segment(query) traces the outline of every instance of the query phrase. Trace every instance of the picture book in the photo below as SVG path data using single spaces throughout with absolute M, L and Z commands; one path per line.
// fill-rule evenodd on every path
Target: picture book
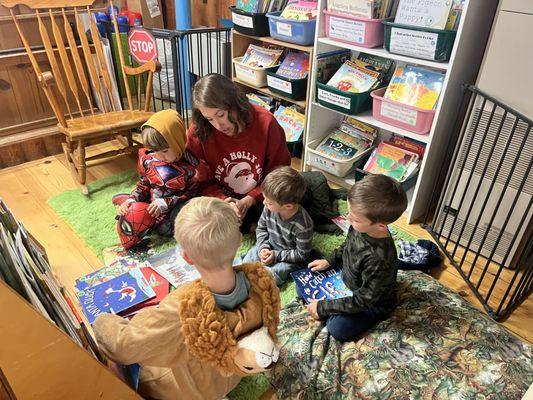
M 453 2 L 448 18 L 445 28 L 447 30 L 453 30 L 457 31 L 461 17 L 464 5 L 465 0 L 452 0 Z
M 310 268 L 306 268 L 290 273 L 295 283 L 297 293 L 308 305 L 311 300 L 329 300 L 339 298 L 352 296 L 353 294 L 346 286 L 343 281 L 341 271 L 333 269 L 320 272 L 313 272 Z
M 400 24 L 438 29 L 444 29 L 446 25 L 452 4 L 452 0 L 399 0 L 394 22 Z
M 366 92 L 376 87 L 379 83 L 379 78 L 382 70 L 372 65 L 359 60 L 347 60 L 326 84 L 329 86 L 334 87 L 342 91 L 354 93 L 359 93 Z
M 369 18 L 367 19 L 373 18 L 374 14 L 374 10 L 375 4 L 374 0 L 328 0 L 327 5 L 328 11 L 351 15 L 356 17 Z
M 317 56 L 316 62 L 317 82 L 324 83 L 328 82 L 335 73 L 344 62 L 350 59 L 351 55 L 350 50 L 338 50 L 321 54 Z
M 241 61 L 244 64 L 254 67 L 270 67 L 276 65 L 284 50 L 280 49 L 269 48 L 252 44 L 250 44 L 247 49 Z
M 396 146 L 409 151 L 417 154 L 419 159 L 423 158 L 426 148 L 424 144 L 399 135 L 392 135 L 388 142 Z
M 164 278 L 170 282 L 170 284 L 176 288 L 186 283 L 194 280 L 200 278 L 200 275 L 196 269 L 185 261 L 176 247 L 150 257 L 147 260 L 151 267 L 156 271 Z
M 371 143 L 359 136 L 345 132 L 338 128 L 335 128 L 316 148 L 317 151 L 339 161 L 353 160 L 354 161 L 367 152 L 365 151 L 370 149 Z
M 344 116 L 343 120 L 339 128 L 340 130 L 356 137 L 360 137 L 366 141 L 369 142 L 369 146 L 372 145 L 377 136 L 378 130 L 375 128 L 365 124 L 353 117 L 349 116 Z
M 365 165 L 364 170 L 369 173 L 386 175 L 395 179 L 400 182 L 404 180 L 410 168 L 413 168 L 412 163 L 416 163 L 418 161 L 418 157 L 416 154 L 395 146 L 386 142 L 382 142 L 374 151 Z
M 95 320 L 97 316 L 103 313 L 111 313 L 115 314 L 127 309 L 151 298 L 155 297 L 155 292 L 146 280 L 138 267 L 127 272 L 117 276 L 110 280 L 87 288 L 78 292 L 78 299 L 89 322 L 92 324 Z
M 264 96 L 253 93 L 247 93 L 246 95 L 250 103 L 260 106 L 264 108 L 269 111 L 271 111 L 271 106 L 272 98 L 268 97 L 269 96 Z
M 443 85 L 444 77 L 443 73 L 416 66 L 408 65 L 404 67 L 397 67 L 389 84 L 384 95 L 384 98 L 413 106 L 427 110 L 431 110 L 435 108 Z
M 118 257 L 108 265 L 107 265 L 100 269 L 77 279 L 75 283 L 75 288 L 79 291 L 85 290 L 87 288 L 110 280 L 135 268 L 145 266 L 145 263 L 126 257 Z
M 307 20 L 316 19 L 318 12 L 318 1 L 306 1 L 298 0 L 300 1 L 289 2 L 283 10 L 281 14 L 281 18 L 299 20 Z
M 303 132 L 305 121 L 305 117 L 304 115 L 289 107 L 285 107 L 280 105 L 274 113 L 275 118 L 284 130 L 287 142 L 294 142 L 299 140 Z
M 350 227 L 350 223 L 347 219 L 345 215 L 339 215 L 339 216 L 332 218 L 332 222 L 333 222 L 341 229 L 344 234 L 348 233 Z
M 306 77 L 308 73 L 309 69 L 309 54 L 302 52 L 294 52 L 290 51 L 292 52 L 288 52 L 277 70 L 276 74 L 290 79 L 302 79 Z
M 245 12 L 254 13 L 255 13 L 259 12 L 261 4 L 261 0 L 237 0 L 236 3 L 236 8 Z
M 126 317 L 133 315 L 143 308 L 157 305 L 168 295 L 169 291 L 169 281 L 164 278 L 158 273 L 150 267 L 142 267 L 141 272 L 148 283 L 151 286 L 155 293 L 155 297 L 147 300 L 120 313 L 121 316 Z
M 368 54 L 362 52 L 358 55 L 357 59 L 369 64 L 373 65 L 381 70 L 381 74 L 380 79 L 389 82 L 391 75 L 392 77 L 394 61 L 392 59 L 381 57 L 376 55 Z

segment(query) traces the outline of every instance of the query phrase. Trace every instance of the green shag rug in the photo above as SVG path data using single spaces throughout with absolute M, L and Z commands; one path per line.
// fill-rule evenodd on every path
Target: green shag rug
M 130 193 L 134 187 L 138 176 L 136 170 L 131 170 L 96 181 L 88 185 L 90 196 L 85 196 L 77 189 L 66 191 L 51 198 L 48 203 L 62 219 L 66 221 L 72 228 L 96 254 L 103 261 L 103 250 L 120 244 L 116 230 L 116 208 L 111 201 L 112 196 L 118 193 Z M 258 399 L 270 386 L 264 374 L 243 378 L 241 382 L 228 396 L 231 400 L 249 400 Z M 329 254 L 343 242 L 345 236 L 339 235 L 314 233 L 313 246 L 324 254 Z M 174 239 L 164 238 L 154 235 L 149 238 L 150 246 L 156 252 L 163 251 L 175 244 Z M 290 282 L 284 285 L 281 290 L 281 302 L 283 306 L 291 301 L 296 295 L 294 283 Z M 392 226 L 394 240 L 400 239 L 410 241 L 416 241 L 416 239 L 396 226 Z M 238 253 L 243 255 L 253 244 L 253 239 L 246 234 Z M 347 210 L 345 202 L 341 202 L 340 211 L 344 214 Z

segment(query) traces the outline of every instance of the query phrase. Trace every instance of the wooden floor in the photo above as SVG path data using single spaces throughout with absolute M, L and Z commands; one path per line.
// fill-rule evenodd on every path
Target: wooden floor
M 49 258 L 54 271 L 68 290 L 72 292 L 75 279 L 102 266 L 101 262 L 65 222 L 64 223 L 46 203 L 49 198 L 68 189 L 76 188 L 63 155 L 59 155 L 0 170 L 0 196 L 12 210 L 16 216 L 46 249 Z M 531 343 L 533 342 L 533 298 L 529 298 L 502 324 L 508 329 L 521 338 Z M 446 260 L 442 267 L 433 270 L 432 275 L 446 286 L 462 295 L 478 308 L 483 309 L 455 268 Z M 92 167 L 88 171 L 88 182 L 135 167 L 135 157 L 124 157 Z M 409 225 L 403 217 L 397 225 L 415 237 L 431 239 L 429 233 L 417 225 Z M 93 147 L 98 151 L 109 150 L 111 146 L 102 144 Z M 503 279 L 507 280 L 511 273 L 504 270 Z M 468 267 L 469 257 L 465 259 Z

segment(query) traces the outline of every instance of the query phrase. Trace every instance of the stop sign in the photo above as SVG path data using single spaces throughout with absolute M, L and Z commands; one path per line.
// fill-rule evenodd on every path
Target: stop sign
M 150 32 L 143 28 L 132 28 L 129 33 L 128 38 L 129 51 L 134 60 L 142 64 L 153 60 L 157 58 L 157 48 L 155 39 Z

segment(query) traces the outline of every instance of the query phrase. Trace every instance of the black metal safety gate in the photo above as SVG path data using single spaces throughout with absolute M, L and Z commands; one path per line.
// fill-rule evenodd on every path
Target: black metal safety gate
M 533 160 L 532 120 L 498 101 L 474 86 L 464 86 L 463 105 L 466 109 L 466 115 L 457 117 L 457 126 L 462 126 L 449 169 L 442 169 L 438 183 L 447 173 L 433 221 L 426 227 L 490 315 L 497 320 L 503 320 L 533 292 L 533 209 L 533 179 L 531 171 Z
M 155 74 L 153 78 L 151 110 L 156 111 L 172 108 L 179 112 L 188 127 L 191 119 L 191 89 L 195 82 L 201 77 L 210 73 L 218 73 L 231 77 L 231 57 L 230 38 L 231 30 L 227 28 L 199 28 L 201 29 L 179 30 L 153 29 L 151 32 L 156 40 L 158 51 L 158 60 L 161 65 L 161 71 Z M 136 78 L 130 78 L 130 88 L 134 99 L 143 102 L 146 94 L 141 91 L 145 86 L 146 75 L 142 75 L 140 83 Z M 123 107 L 124 92 L 123 79 L 117 67 L 117 52 L 115 46 L 110 46 L 114 67 L 115 78 L 121 91 L 120 100 Z M 112 23 L 107 23 L 105 26 L 107 39 L 113 44 Z M 130 65 L 135 65 L 126 47 L 124 53 L 128 58 Z M 126 40 L 122 39 L 123 45 L 127 46 Z

